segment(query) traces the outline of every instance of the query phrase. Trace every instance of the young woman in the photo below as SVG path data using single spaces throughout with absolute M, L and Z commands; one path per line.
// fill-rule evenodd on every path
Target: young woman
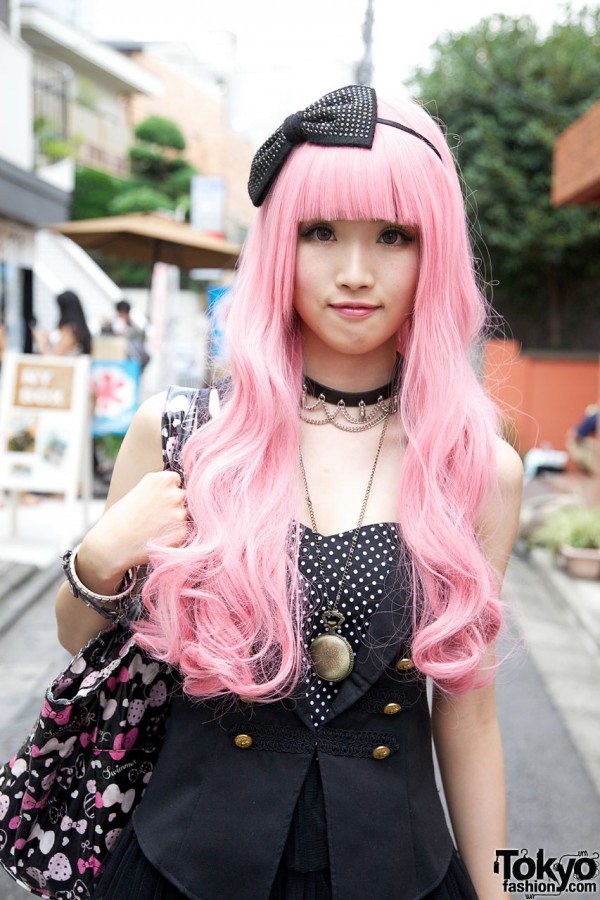
M 70 290 L 67 290 L 58 295 L 56 299 L 59 311 L 59 319 L 56 331 L 49 335 L 40 329 L 34 329 L 34 337 L 38 347 L 38 352 L 51 355 L 70 356 L 91 353 L 91 335 L 80 300 L 77 294 Z
M 130 827 L 122 834 L 94 897 L 116 900 L 136 898 L 405 900 L 500 896 L 502 887 L 493 870 L 496 849 L 505 846 L 502 750 L 494 705 L 495 639 L 501 623 L 500 584 L 516 531 L 521 481 L 521 461 L 497 435 L 496 415 L 472 368 L 471 353 L 485 324 L 486 306 L 476 284 L 459 180 L 444 137 L 427 113 L 413 102 L 383 103 L 369 87 L 349 86 L 290 116 L 255 156 L 248 189 L 260 213 L 243 252 L 227 326 L 232 376 L 210 421 L 195 430 L 183 449 L 184 488 L 177 473 L 162 471 L 161 428 L 165 396 L 150 399 L 140 408 L 117 460 L 105 514 L 76 550 L 76 576 L 90 591 L 111 596 L 130 567 L 151 564 L 144 590 L 146 617 L 136 625 L 139 643 L 180 670 L 182 681 L 157 769 Z M 106 623 L 73 597 L 66 583 L 57 601 L 60 639 L 74 652 Z M 457 853 L 438 797 L 431 756 L 431 729 L 435 741 Z M 434 682 L 431 718 L 426 697 L 426 676 Z

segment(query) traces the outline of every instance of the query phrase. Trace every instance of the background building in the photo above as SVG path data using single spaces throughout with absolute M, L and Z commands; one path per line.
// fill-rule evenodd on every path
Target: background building
M 3 124 L 0 134 L 0 322 L 5 326 L 7 347 L 18 349 L 30 347 L 30 335 L 26 325 L 33 315 L 33 274 L 35 255 L 35 232 L 42 225 L 67 217 L 70 197 L 68 192 L 50 183 L 34 171 L 35 150 L 33 128 L 32 84 L 34 64 L 32 51 L 19 37 L 18 22 L 13 4 L 0 4 L 0 120 Z

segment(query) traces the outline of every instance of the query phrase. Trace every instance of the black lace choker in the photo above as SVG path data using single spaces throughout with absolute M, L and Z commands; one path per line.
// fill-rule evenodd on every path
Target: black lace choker
M 326 386 L 305 375 L 303 381 L 307 393 L 316 398 L 322 397 L 326 403 L 337 405 L 341 402 L 346 406 L 351 407 L 367 406 L 376 404 L 381 400 L 387 400 L 394 394 L 396 381 L 393 377 L 389 382 L 381 387 L 369 391 L 354 393 L 337 390 Z

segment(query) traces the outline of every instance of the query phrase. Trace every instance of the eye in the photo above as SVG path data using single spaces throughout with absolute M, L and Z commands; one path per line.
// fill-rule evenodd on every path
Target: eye
M 381 234 L 379 238 L 379 242 L 391 246 L 400 245 L 406 243 L 412 243 L 415 239 L 415 235 L 400 227 L 391 227 L 385 229 Z
M 312 239 L 318 242 L 328 242 L 335 239 L 334 232 L 330 226 L 320 223 L 322 224 L 311 224 L 307 226 L 302 226 L 300 230 L 300 237 L 308 239 Z

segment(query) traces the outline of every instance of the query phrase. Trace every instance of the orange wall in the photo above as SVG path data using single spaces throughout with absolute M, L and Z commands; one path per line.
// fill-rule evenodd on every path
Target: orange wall
M 568 203 L 581 204 L 600 202 L 600 102 L 597 102 L 558 137 L 554 145 L 551 201 L 554 206 Z
M 585 407 L 599 400 L 600 358 L 572 358 L 540 353 L 533 355 L 521 352 L 517 341 L 493 341 L 486 343 L 484 358 L 484 375 L 486 387 L 499 404 L 506 416 L 514 422 L 518 436 L 517 448 L 522 455 L 533 447 L 548 443 L 557 449 L 564 449 L 565 432 L 583 417 Z

